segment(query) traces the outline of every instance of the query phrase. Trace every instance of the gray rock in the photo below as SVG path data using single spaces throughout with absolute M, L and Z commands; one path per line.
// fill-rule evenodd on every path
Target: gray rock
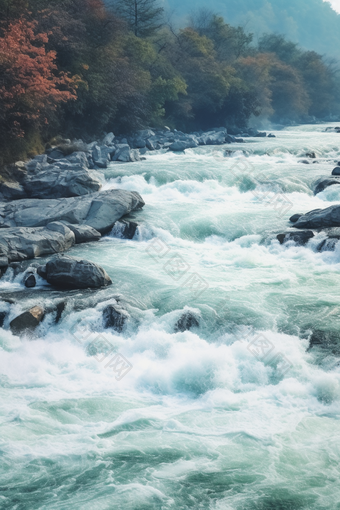
M 37 268 L 37 274 L 41 277 L 46 280 L 47 276 L 46 265 L 42 265 Z
M 142 130 L 138 131 L 138 133 L 139 137 L 144 139 L 149 138 L 155 135 L 154 131 L 153 131 L 150 129 L 145 129 L 147 130 Z
M 316 181 L 313 186 L 314 190 L 314 195 L 315 195 L 323 191 L 328 187 L 333 185 L 340 184 L 340 179 L 339 179 L 335 177 L 333 178 L 321 178 Z
M 219 131 L 214 130 L 214 131 L 207 132 L 200 136 L 198 140 L 200 145 L 220 145 L 225 144 L 226 136 L 228 131 L 224 128 L 223 130 Z
M 331 227 L 340 227 L 340 205 L 334 205 L 325 209 L 317 209 L 309 212 L 303 215 L 294 223 L 294 227 L 300 229 L 321 229 Z
M 134 140 L 132 148 L 133 147 L 135 149 L 142 149 L 146 147 L 146 141 L 142 138 L 136 138 L 138 139 Z
M 269 135 L 268 133 L 268 138 L 276 138 L 276 135 L 275 135 L 271 133 Z
M 303 215 L 299 214 L 295 214 L 293 215 L 289 218 L 289 222 L 290 220 L 293 224 L 294 223 Z
M 314 159 L 317 157 L 315 152 L 313 151 L 309 151 L 311 152 L 308 152 L 304 155 L 309 158 Z
M 96 192 L 100 190 L 102 185 L 98 178 L 94 175 L 87 168 L 79 167 L 70 167 L 71 163 L 65 161 L 66 168 L 55 167 L 50 165 L 47 169 L 41 171 L 36 174 L 28 175 L 23 183 L 27 198 L 39 198 L 43 199 L 52 198 L 73 197 L 80 196 Z
M 115 135 L 111 132 L 109 133 L 104 137 L 102 142 L 104 145 L 108 145 L 112 144 L 113 141 L 115 137 Z
M 116 151 L 112 159 L 114 161 L 126 162 L 130 162 L 131 160 L 131 150 L 129 145 L 127 144 L 119 144 L 117 145 L 116 146 Z
M 43 319 L 45 314 L 44 309 L 39 306 L 36 306 L 23 313 L 10 322 L 10 328 L 13 334 L 18 335 L 29 333 L 35 330 L 40 323 Z
M 126 310 L 117 305 L 107 305 L 103 311 L 103 320 L 105 328 L 111 328 L 118 332 L 122 332 L 126 323 L 130 316 Z
M 125 220 L 121 220 L 117 222 L 116 222 L 111 232 L 111 235 L 118 238 L 125 239 L 133 239 L 134 236 L 136 232 L 138 225 L 137 223 Z
M 24 284 L 26 288 L 34 288 L 36 285 L 36 279 L 34 273 L 27 273 L 25 276 L 24 280 Z
M 173 142 L 175 143 L 170 144 L 169 148 L 171 151 L 178 152 L 184 151 L 186 149 L 190 148 L 194 148 L 198 146 L 198 143 L 193 140 L 187 139 L 188 140 L 179 141 Z
M 102 234 L 111 230 L 115 222 L 125 215 L 134 210 L 142 208 L 145 204 L 138 193 L 122 190 L 109 190 L 79 197 L 69 198 L 63 198 L 52 200 L 26 199 L 4 204 L 0 204 L 0 229 L 3 227 L 39 227 L 55 221 L 63 221 L 77 225 L 89 225 L 98 231 Z
M 4 324 L 5 320 L 7 316 L 7 312 L 0 312 L 0 328 L 2 328 Z
M 89 242 L 97 241 L 102 237 L 100 233 L 98 231 L 91 227 L 87 225 L 74 225 L 69 223 L 65 223 L 66 226 L 73 232 L 75 236 L 75 240 L 76 244 L 79 244 Z
M 298 245 L 302 246 L 306 245 L 309 241 L 311 239 L 314 237 L 314 233 L 309 230 L 305 230 L 307 231 L 301 231 L 284 233 L 277 235 L 277 239 L 279 240 L 280 244 L 283 244 L 289 241 L 293 241 Z
M 194 312 L 190 311 L 185 311 L 177 322 L 175 326 L 175 332 L 183 332 L 187 330 L 190 330 L 194 327 L 199 327 L 200 321 L 200 319 L 199 315 Z
M 16 200 L 24 198 L 27 196 L 25 191 L 22 185 L 17 182 L 10 182 L 8 181 L 1 184 L 0 185 L 0 191 L 3 195 L 5 199 L 10 200 Z
M 146 145 L 147 149 L 151 151 L 156 150 L 156 145 L 153 141 L 148 139 L 147 141 L 146 139 Z
M 335 176 L 340 176 L 340 166 L 338 166 L 334 168 L 332 172 L 332 175 Z
M 46 279 L 48 283 L 57 287 L 68 289 L 74 289 L 97 288 L 104 287 L 112 284 L 112 281 L 104 269 L 92 262 L 85 260 L 81 260 L 66 256 L 58 256 L 47 262 L 46 267 Z
M 317 246 L 317 250 L 320 252 L 329 251 L 334 251 L 338 242 L 339 242 L 339 239 L 335 238 L 328 238 L 324 240 Z
M 68 250 L 75 244 L 75 236 L 71 230 L 61 223 L 55 222 L 44 227 L 30 228 L 25 227 L 2 229 L 0 231 L 0 248 L 7 258 L 9 262 L 16 262 Z

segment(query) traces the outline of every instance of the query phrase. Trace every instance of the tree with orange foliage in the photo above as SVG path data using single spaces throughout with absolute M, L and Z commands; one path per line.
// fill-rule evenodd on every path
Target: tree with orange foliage
M 0 137 L 3 141 L 10 138 L 24 137 L 29 130 L 36 130 L 47 124 L 50 117 L 56 110 L 59 104 L 76 99 L 77 78 L 72 78 L 65 73 L 59 73 L 55 63 L 56 55 L 55 51 L 47 51 L 48 33 L 38 33 L 36 22 L 22 18 L 11 22 L 3 28 L 0 40 L 0 122 L 1 128 Z

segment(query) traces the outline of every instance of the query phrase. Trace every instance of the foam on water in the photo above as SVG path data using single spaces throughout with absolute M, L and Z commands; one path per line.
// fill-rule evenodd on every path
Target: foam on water
M 311 184 L 319 175 L 329 175 L 339 155 L 337 134 L 321 133 L 326 126 L 305 126 L 276 133 L 277 139 L 249 139 L 242 145 L 190 149 L 183 154 L 159 153 L 148 156 L 145 162 L 112 166 L 106 170 L 106 186 L 139 191 L 147 203 L 144 210 L 130 216 L 140 224 L 133 240 L 118 239 L 116 230 L 97 243 L 74 246 L 70 254 L 95 261 L 107 270 L 113 281 L 112 293 L 100 298 L 84 296 L 82 308 L 70 297 L 60 324 L 54 324 L 54 315 L 48 313 L 33 338 L 12 336 L 8 322 L 29 305 L 44 299 L 41 280 L 35 292 L 15 305 L 0 301 L 0 311 L 10 312 L 0 333 L 0 457 L 0 508 L 73 509 L 200 509 L 205 510 L 340 509 L 338 487 L 340 452 L 340 389 L 339 348 L 308 350 L 312 330 L 338 331 L 340 312 L 340 242 L 333 251 L 318 252 L 317 247 L 325 235 L 319 234 L 303 248 L 292 242 L 280 245 L 275 235 L 287 229 L 289 215 L 340 203 L 336 185 L 313 197 Z M 105 305 L 115 302 L 112 294 L 126 306 L 131 318 L 121 334 L 104 328 L 102 314 Z M 200 326 L 184 332 L 175 332 L 175 326 L 185 310 L 200 316 Z M 0 292 L 24 290 L 22 276 L 9 271 L 0 282 Z M 111 357 L 123 356 L 131 368 L 120 381 L 110 364 Z M 184 282 L 195 273 L 205 282 L 199 296 Z M 282 213 L 273 207 L 272 197 L 284 193 L 291 206 Z M 300 162 L 307 150 L 317 152 L 320 163 L 307 165 Z M 171 270 L 171 257 L 180 257 L 184 273 L 180 279 Z M 235 172 L 235 161 L 252 165 L 246 175 Z M 237 151 L 229 158 L 222 156 L 225 149 Z M 156 240 L 162 256 L 154 250 Z

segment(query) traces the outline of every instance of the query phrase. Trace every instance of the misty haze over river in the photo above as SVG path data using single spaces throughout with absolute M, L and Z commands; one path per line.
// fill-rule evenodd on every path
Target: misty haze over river
M 314 197 L 311 186 L 319 176 L 329 176 L 340 156 L 339 134 L 323 132 L 336 124 L 294 126 L 275 132 L 276 138 L 248 138 L 244 144 L 189 149 L 182 153 L 152 153 L 143 161 L 121 165 L 111 164 L 105 171 L 105 189 L 117 188 L 139 192 L 147 205 L 132 216 L 140 225 L 133 240 L 118 239 L 113 232 L 96 243 L 74 246 L 69 254 L 96 262 L 107 271 L 131 318 L 122 334 L 103 328 L 102 310 L 111 300 L 94 303 L 89 296 L 82 299 L 90 308 L 73 310 L 70 298 L 62 321 L 56 326 L 50 313 L 39 327 L 34 341 L 14 336 L 7 328 L 11 319 L 40 299 L 47 284 L 42 281 L 16 306 L 0 301 L 0 311 L 11 311 L 0 334 L 0 456 L 0 475 L 4 489 L 0 493 L 0 508 L 27 509 L 137 510 L 155 509 L 254 510 L 285 509 L 340 510 L 339 476 L 340 448 L 340 345 L 308 347 L 312 332 L 338 334 L 340 322 L 340 241 L 333 251 L 316 251 L 325 234 L 319 234 L 303 247 L 291 242 L 280 245 L 275 236 L 290 227 L 289 216 L 340 203 L 340 186 L 331 186 Z M 22 289 L 22 275 L 14 278 L 10 268 L 0 282 L 0 291 L 4 294 Z M 201 324 L 188 331 L 173 332 L 176 324 L 185 310 L 191 310 Z M 127 369 L 117 376 L 109 360 L 118 354 L 125 358 Z M 310 151 L 316 152 L 317 159 L 303 162 Z

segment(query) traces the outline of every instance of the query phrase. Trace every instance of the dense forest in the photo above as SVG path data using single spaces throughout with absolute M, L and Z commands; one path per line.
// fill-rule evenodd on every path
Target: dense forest
M 335 12 L 329 3 L 321 0 L 214 0 L 209 3 L 209 8 L 223 17 L 228 23 L 242 26 L 253 33 L 257 41 L 263 33 L 279 33 L 306 49 L 310 49 L 339 59 L 340 37 L 340 15 Z M 186 23 L 190 16 L 190 12 L 200 8 L 206 7 L 207 3 L 203 0 L 187 0 L 183 2 L 179 0 L 165 0 L 174 20 L 181 25 Z
M 186 27 L 174 29 L 156 0 L 119 0 L 105 4 L 102 0 L 0 0 L 0 164 L 26 158 L 44 150 L 45 144 L 57 135 L 88 140 L 105 132 L 125 133 L 147 126 L 168 126 L 183 130 L 197 130 L 217 126 L 245 126 L 251 117 L 262 116 L 279 123 L 307 121 L 313 116 L 319 118 L 339 113 L 339 82 L 336 65 L 314 51 L 306 51 L 280 35 L 266 34 L 257 40 L 243 28 L 230 25 L 220 16 L 206 10 L 193 13 Z

